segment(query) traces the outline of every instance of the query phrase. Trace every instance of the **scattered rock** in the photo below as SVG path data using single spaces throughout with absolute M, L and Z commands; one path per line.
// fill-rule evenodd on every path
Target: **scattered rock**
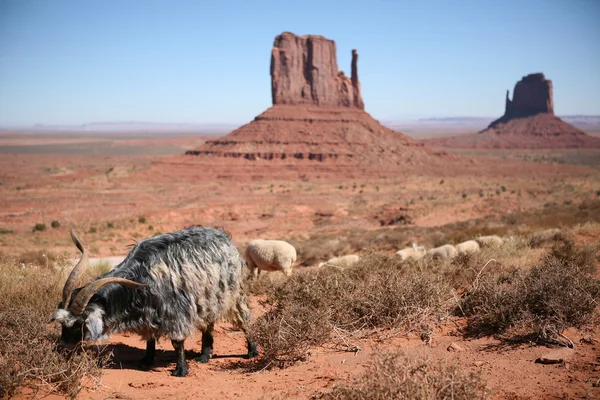
M 453 342 L 448 346 L 447 351 L 456 352 L 461 352 L 465 349 L 455 342 Z
M 548 364 L 552 364 L 561 363 L 571 359 L 574 353 L 574 350 L 569 348 L 564 347 L 564 348 L 555 349 L 545 353 L 536 360 L 536 363 Z
M 475 361 L 474 364 L 474 366 L 479 367 L 483 366 L 486 363 L 483 361 Z

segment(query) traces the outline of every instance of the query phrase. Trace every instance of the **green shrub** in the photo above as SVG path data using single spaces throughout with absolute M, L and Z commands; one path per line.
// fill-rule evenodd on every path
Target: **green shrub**
M 46 229 L 46 225 L 42 223 L 36 223 L 33 229 L 34 233 L 36 231 L 45 231 Z
M 51 227 L 54 228 L 59 228 L 60 226 L 60 222 L 56 220 L 55 220 L 51 222 Z

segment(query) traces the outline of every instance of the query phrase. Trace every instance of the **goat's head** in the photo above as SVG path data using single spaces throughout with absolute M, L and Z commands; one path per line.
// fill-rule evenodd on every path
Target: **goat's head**
M 70 233 L 73 241 L 82 254 L 81 258 L 71 272 L 63 288 L 62 299 L 49 322 L 58 321 L 62 326 L 61 343 L 66 344 L 75 344 L 83 340 L 90 341 L 101 339 L 105 331 L 103 306 L 97 304 L 89 304 L 92 297 L 101 287 L 111 283 L 116 283 L 133 288 L 142 289 L 145 285 L 127 279 L 114 277 L 102 278 L 91 282 L 81 288 L 75 288 L 78 279 L 82 271 L 88 267 L 88 253 L 72 229 Z

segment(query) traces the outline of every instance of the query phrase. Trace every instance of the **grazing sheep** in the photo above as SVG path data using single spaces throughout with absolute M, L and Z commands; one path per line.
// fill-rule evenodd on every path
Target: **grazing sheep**
M 245 253 L 248 266 L 254 277 L 257 277 L 261 270 L 268 271 L 281 271 L 287 276 L 291 276 L 293 264 L 295 263 L 297 256 L 295 248 L 290 244 L 284 241 L 276 240 L 255 239 L 250 242 L 247 247 Z
M 475 241 L 477 241 L 481 247 L 496 247 L 501 246 L 504 242 L 504 240 L 500 237 L 496 235 L 492 235 L 488 236 L 482 236 L 475 238 Z
M 242 283 L 242 272 L 244 261 L 228 235 L 224 231 L 205 227 L 190 228 L 145 239 L 137 243 L 122 262 L 109 272 L 81 287 L 76 287 L 78 277 L 88 266 L 88 252 L 72 230 L 71 235 L 73 241 L 82 254 L 81 258 L 70 274 L 63 288 L 62 299 L 50 320 L 60 322 L 62 326 L 61 342 L 67 346 L 83 341 L 93 341 L 105 339 L 114 333 L 129 332 L 138 334 L 147 341 L 145 356 L 139 361 L 142 366 L 151 366 L 155 360 L 155 341 L 164 336 L 168 337 L 176 351 L 177 358 L 176 367 L 172 375 L 182 377 L 188 375 L 188 365 L 185 359 L 184 341 L 197 330 L 202 331 L 202 350 L 196 362 L 208 362 L 213 352 L 213 326 L 220 319 L 227 319 L 245 332 L 251 316 Z M 248 357 L 257 356 L 256 344 L 247 339 Z
M 327 262 L 323 262 L 319 264 L 319 268 L 324 267 L 330 267 L 345 268 L 349 267 L 353 265 L 359 261 L 359 256 L 352 254 L 350 255 L 346 255 L 329 259 Z
M 420 259 L 425 256 L 426 252 L 427 251 L 423 248 L 418 248 L 414 246 L 412 247 L 408 247 L 397 251 L 396 254 L 398 256 L 403 260 L 407 260 L 411 258 L 416 259 Z
M 445 244 L 445 245 L 431 249 L 427 251 L 426 255 L 435 259 L 440 259 L 442 260 L 451 259 L 458 254 L 457 250 L 454 246 L 449 244 Z
M 464 242 L 463 242 L 455 246 L 456 249 L 459 254 L 470 254 L 478 252 L 480 249 L 479 243 L 477 241 L 473 240 L 469 240 Z

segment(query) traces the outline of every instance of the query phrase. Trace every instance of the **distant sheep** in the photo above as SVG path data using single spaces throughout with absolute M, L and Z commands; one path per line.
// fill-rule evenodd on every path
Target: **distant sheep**
M 491 235 L 489 236 L 481 236 L 476 238 L 475 241 L 477 241 L 481 247 L 497 247 L 501 246 L 504 242 L 504 239 L 496 235 Z
M 352 255 L 346 255 L 329 259 L 327 262 L 323 262 L 319 264 L 319 268 L 324 267 L 328 267 L 347 268 L 357 263 L 360 259 L 358 255 L 350 254 Z
M 434 259 L 440 259 L 442 260 L 451 259 L 457 255 L 458 253 L 457 249 L 453 245 L 445 244 L 445 245 L 428 250 L 426 254 Z
M 459 254 L 470 254 L 478 252 L 480 249 L 479 243 L 477 241 L 473 240 L 469 240 L 464 242 L 463 242 L 455 246 L 456 249 Z
M 278 240 L 273 240 L 255 239 L 250 242 L 247 247 L 245 253 L 248 266 L 254 277 L 258 277 L 260 271 L 282 271 L 286 276 L 290 276 L 292 272 L 292 268 L 297 258 L 297 254 L 295 248 L 290 244 L 284 241 Z
M 423 248 L 419 248 L 412 246 L 414 247 L 408 247 L 397 251 L 396 254 L 398 256 L 402 259 L 400 260 L 406 260 L 411 258 L 415 259 L 419 259 L 425 256 L 426 252 L 427 251 Z

